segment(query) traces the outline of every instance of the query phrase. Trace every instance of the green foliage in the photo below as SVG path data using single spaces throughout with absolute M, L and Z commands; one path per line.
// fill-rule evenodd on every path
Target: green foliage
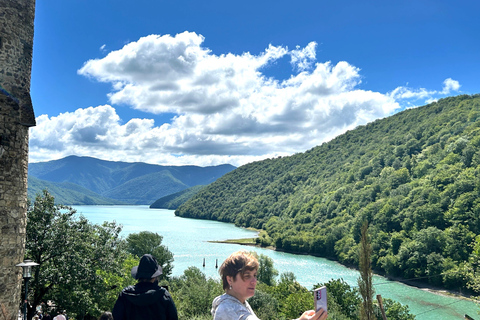
M 409 307 L 402 304 L 391 299 L 382 299 L 385 312 L 387 319 L 404 320 L 413 320 L 416 318 L 414 314 L 410 314 Z M 379 306 L 376 304 L 375 312 L 377 320 L 383 320 Z
M 129 234 L 126 239 L 127 245 L 127 251 L 139 259 L 145 254 L 149 254 L 153 255 L 161 267 L 163 272 L 159 279 L 168 279 L 172 273 L 174 257 L 173 259 L 173 253 L 169 251 L 167 247 L 161 244 L 163 239 L 162 236 L 152 232 L 147 231 L 143 231 L 139 233 Z
M 215 220 L 234 223 L 238 226 L 262 229 L 262 237 L 256 242 L 263 246 L 273 246 L 284 251 L 313 254 L 338 260 L 344 264 L 357 265 L 362 222 L 368 220 L 372 249 L 372 270 L 388 275 L 406 278 L 422 277 L 423 281 L 455 290 L 467 290 L 467 283 L 474 281 L 473 273 L 463 272 L 458 277 L 449 274 L 463 266 L 471 269 L 472 241 L 480 231 L 480 95 L 464 95 L 440 100 L 423 107 L 408 110 L 357 128 L 308 151 L 291 156 L 255 162 L 240 167 L 202 189 L 191 199 L 179 207 L 175 212 L 178 216 Z
M 295 276 L 293 272 L 285 272 L 280 275 L 280 279 L 278 283 L 274 288 L 273 294 L 278 300 L 282 300 L 287 298 L 290 294 L 303 293 L 307 290 L 297 282 Z
M 257 289 L 254 296 L 249 299 L 249 303 L 259 319 L 266 320 L 277 320 L 279 317 L 279 310 L 280 308 L 278 300 L 274 298 L 271 294 L 263 291 L 257 287 Z
M 38 179 L 32 176 L 28 176 L 28 199 L 34 200 L 37 194 L 41 194 L 43 189 L 47 189 L 49 193 L 55 196 L 56 203 L 74 205 L 78 204 L 91 205 L 106 205 L 108 204 L 121 205 L 126 203 L 120 201 L 104 197 L 92 191 L 73 183 L 65 182 L 52 182 Z
M 269 286 L 273 286 L 275 283 L 275 279 L 278 275 L 278 271 L 274 268 L 274 264 L 273 259 L 265 255 L 261 254 L 257 257 L 258 259 L 259 264 L 258 273 L 258 281 L 262 282 Z
M 224 292 L 220 281 L 216 281 L 210 278 L 206 278 L 205 274 L 195 267 L 189 267 L 182 276 L 173 278 L 170 282 L 170 291 L 176 305 L 179 316 L 179 319 L 190 319 L 196 317 L 202 317 L 207 315 L 211 318 L 210 309 L 211 311 L 212 302 L 216 296 L 220 295 Z
M 327 287 L 327 298 L 329 314 L 330 316 L 335 309 L 337 314 L 339 313 L 344 315 L 350 319 L 358 319 L 359 310 L 358 309 L 361 304 L 361 299 L 358 290 L 355 288 L 351 288 L 343 279 L 339 279 L 333 280 L 333 279 L 328 282 L 324 285 Z M 321 286 L 320 284 L 313 287 L 317 288 Z
M 119 233 L 122 229 L 114 223 L 105 223 L 101 225 L 92 225 L 82 216 L 78 217 L 72 208 L 54 204 L 54 199 L 46 190 L 42 195 L 38 195 L 32 207 L 28 208 L 27 217 L 26 240 L 26 257 L 40 264 L 34 270 L 34 275 L 29 287 L 29 291 L 33 297 L 31 305 L 35 306 L 44 301 L 53 300 L 59 309 L 66 309 L 80 320 L 86 314 L 97 315 L 111 306 L 106 304 L 104 298 L 113 287 L 105 286 L 105 280 L 99 270 L 114 275 L 119 273 L 126 256 Z M 29 313 L 34 311 L 30 308 Z
M 373 278 L 370 261 L 371 261 L 371 248 L 368 235 L 368 223 L 364 222 L 362 226 L 361 233 L 361 238 L 359 252 L 359 263 L 360 277 L 358 280 L 359 292 L 362 298 L 360 313 L 360 319 L 370 320 L 374 320 L 373 305 L 373 297 L 374 293 L 373 286 Z
M 259 282 L 254 296 L 248 300 L 258 318 L 264 320 L 276 320 L 297 319 L 304 311 L 313 309 L 313 293 L 298 283 L 293 273 L 283 273 L 277 284 L 270 286 Z M 223 294 L 221 281 L 208 278 L 197 267 L 189 267 L 181 277 L 173 277 L 169 283 L 169 289 L 176 304 L 180 319 L 211 319 L 210 309 L 213 299 L 217 296 Z M 350 286 L 341 279 L 326 282 L 328 298 L 328 319 L 341 320 L 353 319 L 358 320 L 362 301 L 358 290 Z M 389 299 L 384 299 L 383 302 L 388 319 L 412 320 L 416 317 L 409 313 L 408 307 Z M 381 320 L 378 305 L 375 305 L 375 319 Z M 313 287 L 322 286 L 319 284 Z
M 294 273 L 291 272 L 281 273 L 279 283 L 271 289 L 272 296 L 279 301 L 279 316 L 289 319 L 294 318 L 298 318 L 304 311 L 313 309 L 313 294 L 297 282 Z
M 471 279 L 468 283 L 468 287 L 472 289 L 476 292 L 480 292 L 480 234 L 475 239 L 473 246 L 473 251 L 468 265 L 469 266 L 462 270 L 464 274 L 468 272 L 468 279 Z
M 139 262 L 138 258 L 132 255 L 128 255 L 126 259 L 123 261 L 120 272 L 109 272 L 105 270 L 97 270 L 97 274 L 103 279 L 103 285 L 106 289 L 106 293 L 98 298 L 97 302 L 99 306 L 103 306 L 105 310 L 112 310 L 115 303 L 121 290 L 128 286 L 133 285 L 137 282 L 131 275 L 131 269 L 135 266 L 137 266 Z
M 361 311 L 363 302 L 358 289 L 350 287 L 343 279 L 335 279 L 323 284 L 327 287 L 328 303 L 328 319 L 353 319 L 357 320 L 362 318 Z M 388 319 L 403 320 L 414 320 L 415 316 L 411 314 L 408 307 L 391 299 L 382 299 L 385 312 Z M 372 299 L 373 304 L 372 319 L 383 320 L 379 305 L 379 304 Z M 318 284 L 313 287 L 320 287 L 322 284 Z
M 111 310 L 121 290 L 135 282 L 130 273 L 132 267 L 138 264 L 138 258 L 147 252 L 161 256 L 170 253 L 167 248 L 161 245 L 162 237 L 156 233 L 146 232 L 131 234 L 125 241 L 119 237 L 120 228 L 113 223 L 100 226 L 91 224 L 82 217 L 78 217 L 72 208 L 54 204 L 54 198 L 45 190 L 42 195 L 37 196 L 35 203 L 28 211 L 27 220 L 27 246 L 26 256 L 41 264 L 34 269 L 35 273 L 30 283 L 30 289 L 32 306 L 48 300 L 54 301 L 58 309 L 66 309 L 71 318 L 82 319 L 96 318 L 105 310 Z M 258 317 L 265 320 L 297 318 L 303 312 L 313 308 L 313 294 L 297 282 L 294 273 L 290 272 L 281 274 L 279 280 L 275 281 L 277 272 L 270 257 L 259 255 L 259 259 L 265 279 L 258 283 L 256 293 L 249 301 Z M 211 318 L 210 309 L 215 297 L 223 294 L 222 281 L 208 278 L 197 267 L 189 267 L 181 276 L 162 281 L 167 285 L 176 305 L 180 319 L 206 320 Z M 340 279 L 328 282 L 329 319 L 356 319 L 361 301 L 357 290 Z M 386 300 L 387 315 L 392 319 L 413 319 L 407 308 L 395 302 Z M 475 252 L 480 252 L 480 245 L 475 245 Z
M 283 313 L 287 319 L 296 319 L 300 317 L 305 311 L 314 309 L 313 301 L 313 297 L 312 293 L 305 290 L 304 292 L 300 292 L 289 294 L 283 303 L 283 307 L 281 309 Z

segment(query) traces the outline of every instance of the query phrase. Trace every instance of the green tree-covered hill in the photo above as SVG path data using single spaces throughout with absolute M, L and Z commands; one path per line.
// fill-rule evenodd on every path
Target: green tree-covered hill
M 174 210 L 191 198 L 201 189 L 206 186 L 200 185 L 195 186 L 178 192 L 161 198 L 155 201 L 149 208 L 156 209 L 167 209 Z
M 47 188 L 59 203 L 68 205 L 77 204 L 150 204 L 160 198 L 197 185 L 207 185 L 236 167 L 229 165 L 224 165 L 204 167 L 194 166 L 164 166 L 137 162 L 135 163 L 109 161 L 88 157 L 70 156 L 59 160 L 29 164 L 29 198 L 34 199 L 35 195 Z
M 195 196 L 177 209 L 176 214 L 180 216 L 233 222 L 239 226 L 265 229 L 258 241 L 263 245 L 273 245 L 280 250 L 313 254 L 336 259 L 345 264 L 358 265 L 358 248 L 363 221 L 368 221 L 372 245 L 372 267 L 379 272 L 408 279 L 421 277 L 423 281 L 457 290 L 470 287 L 479 260 L 480 248 L 480 95 L 464 95 L 444 99 L 419 108 L 411 109 L 357 128 L 304 153 L 252 163 L 239 167 L 198 192 Z
M 125 205 L 126 203 L 116 200 L 100 196 L 99 194 L 75 184 L 68 182 L 52 182 L 38 179 L 32 176 L 28 176 L 28 198 L 33 202 L 36 196 L 42 194 L 46 188 L 51 194 L 55 194 L 55 202 L 61 204 L 66 204 L 75 205 L 79 204 L 86 205 Z

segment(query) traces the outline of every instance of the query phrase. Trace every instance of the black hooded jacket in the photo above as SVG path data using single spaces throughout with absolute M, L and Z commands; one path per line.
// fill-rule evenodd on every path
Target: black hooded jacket
M 112 313 L 115 320 L 134 320 L 138 319 L 161 320 L 178 320 L 177 310 L 171 296 L 167 290 L 158 286 L 158 282 L 153 283 L 147 282 L 140 282 L 135 285 L 124 288 L 118 298 L 113 309 Z

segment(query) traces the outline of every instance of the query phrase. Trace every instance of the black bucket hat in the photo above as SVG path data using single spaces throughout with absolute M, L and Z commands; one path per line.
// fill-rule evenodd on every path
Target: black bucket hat
M 149 279 L 154 278 L 159 276 L 163 273 L 162 268 L 157 261 L 153 256 L 149 254 L 142 255 L 142 257 L 138 266 L 133 267 L 131 271 L 131 275 L 136 279 Z

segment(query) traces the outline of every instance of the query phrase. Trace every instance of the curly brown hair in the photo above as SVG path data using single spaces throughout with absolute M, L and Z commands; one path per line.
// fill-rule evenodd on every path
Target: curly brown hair
M 237 274 L 240 274 L 241 278 L 244 279 L 244 272 L 249 271 L 258 270 L 259 264 L 257 258 L 252 254 L 246 251 L 238 251 L 231 254 L 222 264 L 219 269 L 219 272 L 222 279 L 223 285 L 223 289 L 226 290 L 229 288 L 229 284 L 227 280 L 227 275 L 235 278 Z

